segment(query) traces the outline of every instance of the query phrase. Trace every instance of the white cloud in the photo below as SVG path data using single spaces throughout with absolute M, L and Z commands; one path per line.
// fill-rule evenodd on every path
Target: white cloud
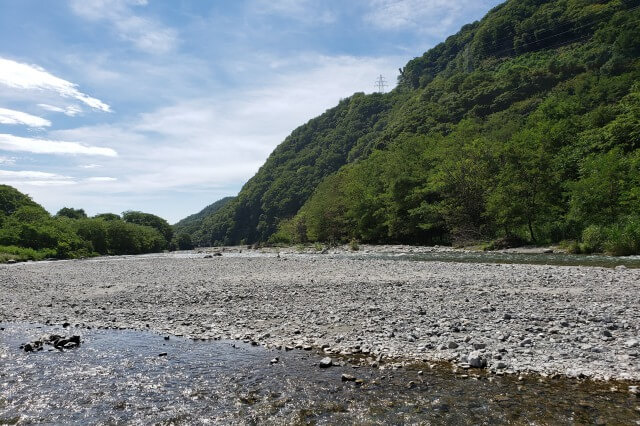
M 0 179 L 2 179 L 2 183 L 16 187 L 29 186 L 35 186 L 39 187 L 46 186 L 63 186 L 74 185 L 76 182 L 71 177 L 53 173 L 27 170 L 19 171 L 0 170 Z
M 37 105 L 47 111 L 62 113 L 68 116 L 73 117 L 81 113 L 82 109 L 79 105 L 70 105 L 63 107 L 65 108 L 47 104 L 41 103 Z
M 68 180 L 31 180 L 25 181 L 20 180 L 16 181 L 6 181 L 2 183 L 8 185 L 15 187 L 20 190 L 21 187 L 26 187 L 33 186 L 37 187 L 54 186 L 68 186 L 78 184 L 74 181 Z
M 113 157 L 117 156 L 117 152 L 110 148 L 89 146 L 76 142 L 58 141 L 15 136 L 8 134 L 0 134 L 0 149 L 11 151 L 22 151 L 40 154 L 91 155 Z
M 0 170 L 0 178 L 27 179 L 51 180 L 72 179 L 69 177 L 58 174 L 46 172 L 34 171 L 18 171 Z
M 101 168 L 102 166 L 103 165 L 95 164 L 87 164 L 85 165 L 81 165 L 78 167 L 85 169 L 90 169 Z
M 105 164 L 103 170 L 119 180 L 108 188 L 114 192 L 152 193 L 158 191 L 176 190 L 193 192 L 215 187 L 238 187 L 254 174 L 273 150 L 292 130 L 337 104 L 341 98 L 349 97 L 354 91 L 372 92 L 375 77 L 382 72 L 390 82 L 394 80 L 395 71 L 401 58 L 359 58 L 348 56 L 333 57 L 310 54 L 288 59 L 288 63 L 260 82 L 263 85 L 204 98 L 193 98 L 179 101 L 116 124 L 83 127 L 51 132 L 54 137 L 66 140 L 83 140 L 98 144 L 108 144 L 118 150 L 119 156 L 117 164 Z M 320 90 L 310 82 L 323 80 L 326 75 L 334 76 Z M 263 58 L 265 62 L 278 61 L 278 58 Z
M 17 158 L 13 157 L 0 156 L 0 165 L 14 165 L 16 161 L 16 159 Z
M 167 27 L 152 19 L 135 15 L 132 6 L 147 6 L 147 0 L 71 0 L 70 4 L 73 12 L 82 18 L 92 21 L 104 21 L 111 25 L 120 38 L 133 43 L 139 49 L 151 53 L 163 54 L 173 51 L 178 43 L 178 35 L 174 29 Z
M 0 124 L 16 124 L 39 128 L 51 126 L 51 122 L 43 118 L 19 111 L 4 108 L 0 108 Z
M 365 21 L 385 30 L 394 30 L 413 31 L 439 37 L 447 36 L 458 29 L 462 17 L 485 13 L 491 2 L 484 0 L 459 0 L 455 1 L 447 0 L 373 0 L 368 3 L 370 11 L 364 17 Z
M 89 177 L 91 178 L 87 178 L 86 181 L 91 182 L 111 182 L 116 181 L 119 179 L 112 177 Z
M 89 96 L 81 92 L 77 89 L 77 85 L 52 75 L 42 68 L 35 65 L 30 65 L 21 63 L 0 57 L 0 83 L 13 88 L 32 90 L 52 91 L 63 97 L 75 99 L 95 109 L 107 112 L 111 111 L 110 106 L 98 99 Z

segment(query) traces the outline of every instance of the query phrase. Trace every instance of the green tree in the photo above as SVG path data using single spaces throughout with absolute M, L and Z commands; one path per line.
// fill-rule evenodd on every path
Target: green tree
M 173 236 L 173 229 L 166 220 L 158 216 L 152 214 L 135 211 L 124 211 L 121 218 L 126 222 L 151 227 L 157 230 L 164 238 L 166 243 L 165 246 L 169 245 Z
M 77 209 L 65 207 L 61 209 L 56 213 L 56 216 L 61 217 L 67 217 L 73 219 L 80 219 L 87 218 L 87 216 L 84 210 L 82 209 Z

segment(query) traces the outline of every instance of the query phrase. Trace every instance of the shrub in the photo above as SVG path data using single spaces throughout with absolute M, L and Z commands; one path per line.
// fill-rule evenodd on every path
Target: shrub
M 625 219 L 623 222 L 615 224 L 607 229 L 607 238 L 604 244 L 604 250 L 608 253 L 615 256 L 622 256 L 640 254 L 640 218 L 636 217 Z
M 604 249 L 604 245 L 607 238 L 607 234 L 606 229 L 602 227 L 597 225 L 591 225 L 584 230 L 582 234 L 582 240 L 583 244 L 580 246 L 581 252 L 586 253 L 602 252 Z
M 56 250 L 52 249 L 46 249 L 38 250 L 15 246 L 0 246 L 0 263 L 5 263 L 9 260 L 25 261 L 28 260 L 41 260 L 54 257 L 57 255 Z

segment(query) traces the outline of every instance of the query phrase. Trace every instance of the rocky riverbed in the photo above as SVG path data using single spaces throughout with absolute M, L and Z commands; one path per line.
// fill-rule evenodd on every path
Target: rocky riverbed
M 486 368 L 497 374 L 532 373 L 599 379 L 640 380 L 640 269 L 535 265 L 429 262 L 354 257 L 338 254 L 261 253 L 238 250 L 214 257 L 201 253 L 0 265 L 0 322 L 72 323 L 80 326 L 140 329 L 201 339 L 233 338 L 282 349 L 318 349 L 330 356 L 353 357 L 365 363 L 385 368 L 402 362 L 450 360 L 457 369 Z

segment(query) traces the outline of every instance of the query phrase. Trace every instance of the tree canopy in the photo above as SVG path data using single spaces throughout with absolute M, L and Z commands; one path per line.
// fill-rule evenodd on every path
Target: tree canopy
M 89 219 L 83 209 L 63 208 L 53 217 L 45 209 L 33 201 L 26 195 L 7 185 L 0 185 L 0 262 L 12 259 L 19 260 L 38 260 L 46 258 L 57 258 L 62 259 L 111 254 L 138 254 L 161 251 L 168 248 L 171 237 L 171 228 L 164 220 L 156 216 L 140 212 L 125 212 L 123 215 L 128 221 L 115 214 L 101 214 Z M 187 244 L 182 237 L 183 245 Z

